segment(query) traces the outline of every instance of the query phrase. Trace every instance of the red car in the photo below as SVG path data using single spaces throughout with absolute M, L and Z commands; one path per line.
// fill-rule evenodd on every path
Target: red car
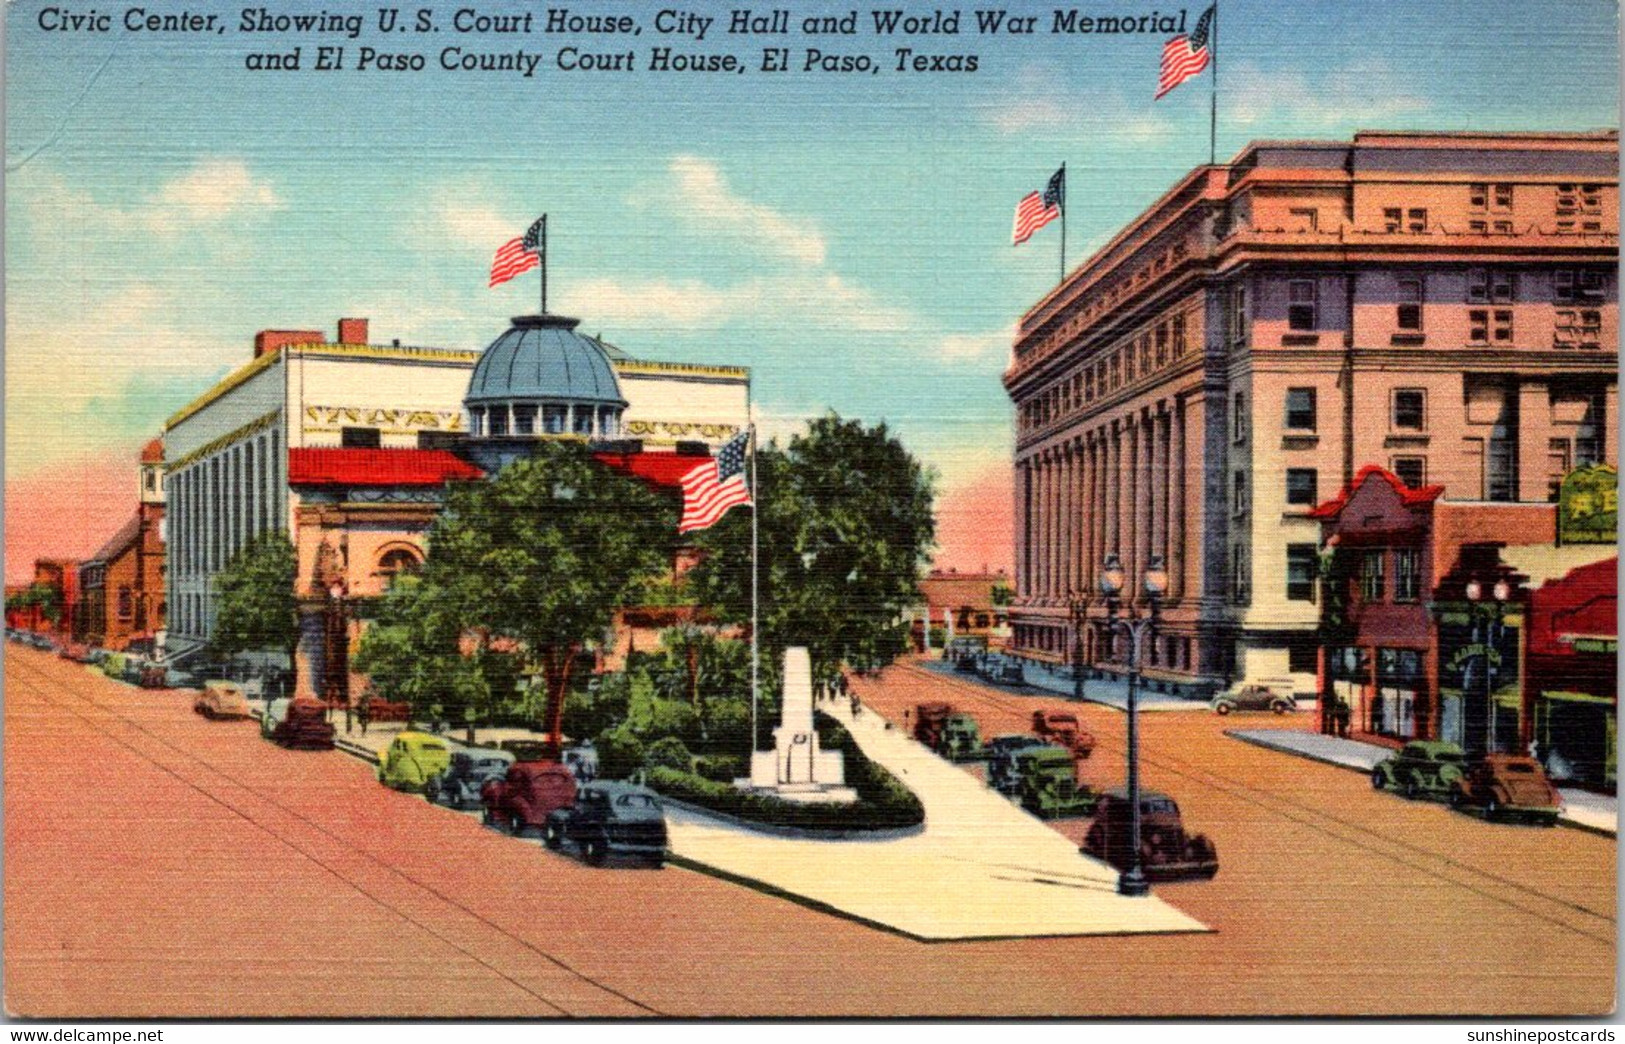
M 484 823 L 493 826 L 504 826 L 518 836 L 531 828 L 541 828 L 551 813 L 574 803 L 577 786 L 574 772 L 562 763 L 547 761 L 520 761 L 510 765 L 504 778 L 486 781 L 481 790 L 481 799 L 484 805 Z
M 1079 759 L 1089 758 L 1096 744 L 1096 737 L 1083 727 L 1074 713 L 1039 710 L 1032 713 L 1032 732 L 1040 738 L 1067 748 Z
M 328 709 L 322 701 L 306 698 L 297 698 L 288 703 L 285 715 L 275 726 L 269 735 L 272 741 L 284 747 L 323 750 L 332 749 L 334 745 L 335 728 L 326 718 Z
M 1562 810 L 1561 797 L 1549 781 L 1541 765 L 1534 758 L 1502 753 L 1489 753 L 1469 767 L 1450 794 L 1450 805 L 1459 809 L 1481 809 L 1486 819 L 1519 817 L 1531 819 L 1548 826 L 1555 825 Z
M 1212 879 L 1219 870 L 1215 845 L 1204 835 L 1186 833 L 1178 806 L 1170 797 L 1154 791 L 1142 790 L 1140 794 L 1141 818 L 1141 867 L 1147 879 L 1154 882 L 1187 879 Z M 1125 789 L 1117 788 L 1103 794 L 1083 847 L 1083 853 L 1126 871 L 1132 864 L 1132 807 Z

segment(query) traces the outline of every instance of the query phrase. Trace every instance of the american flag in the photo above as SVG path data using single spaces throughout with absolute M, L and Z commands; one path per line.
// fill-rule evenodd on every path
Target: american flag
M 1182 35 L 1171 38 L 1164 47 L 1156 98 L 1158 99 L 1188 79 L 1202 72 L 1210 61 L 1209 38 L 1216 9 L 1211 5 L 1201 16 L 1193 33 L 1188 36 Z
M 1017 245 L 1024 242 L 1043 226 L 1060 217 L 1065 204 L 1065 172 L 1064 167 L 1053 175 L 1042 193 L 1034 191 L 1019 202 L 1015 213 L 1012 245 Z
M 716 523 L 732 506 L 752 504 L 745 471 L 745 463 L 750 434 L 744 431 L 723 445 L 715 458 L 690 470 L 681 480 L 684 498 L 682 515 L 678 527 L 679 534 L 707 528 Z
M 503 244 L 497 251 L 493 260 L 488 288 L 493 288 L 539 265 L 540 261 L 538 251 L 540 230 L 546 217 L 535 221 L 523 237 L 517 237 Z

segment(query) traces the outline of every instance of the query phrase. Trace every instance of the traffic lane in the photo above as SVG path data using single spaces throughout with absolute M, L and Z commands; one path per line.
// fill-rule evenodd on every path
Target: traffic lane
M 1367 998 L 1415 997 L 1413 1010 L 1488 1011 L 1544 1000 L 1552 1010 L 1604 1010 L 1610 1005 L 1615 929 L 1613 840 L 1578 832 L 1486 823 L 1437 806 L 1374 793 L 1362 775 L 1256 748 L 1224 736 L 1217 715 L 1142 714 L 1142 776 L 1145 786 L 1166 791 L 1180 803 L 1187 828 L 1208 834 L 1217 843 L 1221 869 L 1216 881 L 1160 884 L 1157 893 L 1218 930 L 1246 959 L 1227 972 L 1257 986 L 1272 978 L 1312 984 L 1321 968 L 1337 967 L 1343 981 L 1375 980 L 1356 993 Z M 1080 774 L 1097 788 L 1122 784 L 1124 715 L 1098 705 L 1074 705 L 1060 699 L 1026 699 L 906 667 L 894 667 L 877 680 L 859 680 L 862 703 L 899 723 L 916 702 L 943 698 L 978 716 L 985 736 L 1026 731 L 1035 708 L 1073 710 L 1100 741 Z M 1394 954 L 1422 955 L 1449 968 L 1450 990 L 1436 995 L 1382 981 L 1381 968 L 1415 968 Z M 1089 821 L 1075 818 L 1053 826 L 1080 843 Z

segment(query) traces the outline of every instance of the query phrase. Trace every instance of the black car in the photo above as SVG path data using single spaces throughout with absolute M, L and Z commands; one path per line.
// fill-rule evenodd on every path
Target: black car
M 663 865 L 667 840 L 667 829 L 658 796 L 646 788 L 628 783 L 593 782 L 579 788 L 574 804 L 550 813 L 543 829 L 544 842 L 549 849 L 559 850 L 567 843 L 578 846 L 585 861 L 593 866 L 603 865 L 610 855 L 627 855 L 639 857 L 657 867 Z
M 1046 741 L 1030 734 L 1001 735 L 992 739 L 985 746 L 987 761 L 987 781 L 992 788 L 1005 793 L 1013 792 L 1019 781 L 1016 765 L 1016 756 L 1020 751 L 1049 745 Z
M 479 809 L 482 805 L 482 787 L 490 780 L 504 778 L 516 758 L 509 752 L 487 748 L 460 748 L 451 751 L 448 766 L 445 771 L 431 776 L 425 783 L 424 794 L 430 802 L 458 809 Z

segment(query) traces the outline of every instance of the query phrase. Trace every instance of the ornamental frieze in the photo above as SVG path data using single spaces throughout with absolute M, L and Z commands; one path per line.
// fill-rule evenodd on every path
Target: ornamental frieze
M 650 437 L 663 436 L 674 438 L 697 438 L 709 440 L 726 440 L 741 431 L 739 425 L 710 423 L 636 420 L 625 422 L 624 427 L 627 435 L 634 437 L 646 436 Z
M 455 432 L 464 430 L 463 417 L 461 410 L 428 410 L 422 409 L 331 406 L 312 405 L 305 408 L 304 431 L 334 431 L 346 426 L 375 427 L 388 434 L 411 434 L 424 429 Z

